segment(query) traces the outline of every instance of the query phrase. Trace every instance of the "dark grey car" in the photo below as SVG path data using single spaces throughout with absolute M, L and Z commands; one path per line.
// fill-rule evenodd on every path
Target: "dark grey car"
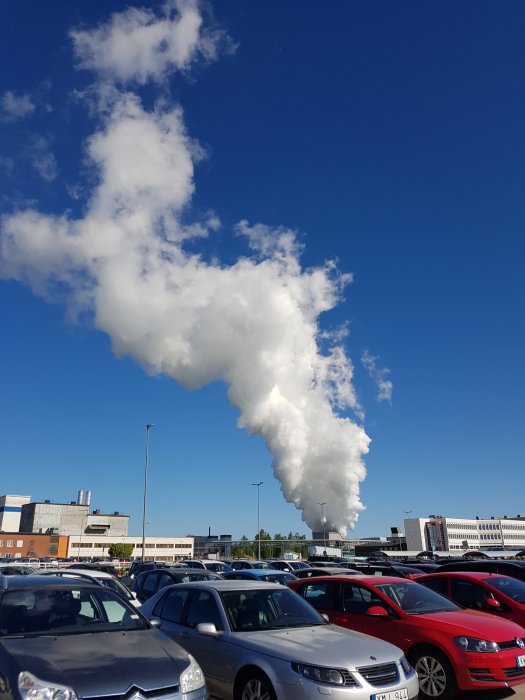
M 47 576 L 0 576 L 0 694 L 3 700 L 22 700 L 52 698 L 71 700 L 107 697 L 161 697 L 171 700 L 205 700 L 209 697 L 202 672 L 196 661 L 175 642 L 156 629 L 133 607 L 109 589 L 78 580 Z
M 166 568 L 150 571 L 145 571 L 137 575 L 133 582 L 131 589 L 140 603 L 144 603 L 159 590 L 169 585 L 180 583 L 186 583 L 192 581 L 218 580 L 223 579 L 221 575 L 212 572 L 205 569 L 185 568 L 174 567 L 172 568 Z

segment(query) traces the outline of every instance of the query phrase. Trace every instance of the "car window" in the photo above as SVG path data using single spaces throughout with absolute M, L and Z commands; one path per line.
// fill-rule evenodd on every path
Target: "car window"
M 377 585 L 377 589 L 408 614 L 422 614 L 436 612 L 457 610 L 459 607 L 447 598 L 424 586 L 406 579 L 401 583 L 392 583 Z
M 485 601 L 489 598 L 494 598 L 493 594 L 485 588 L 474 582 L 466 580 L 452 578 L 451 592 L 453 600 L 459 604 L 467 608 L 482 610 L 486 609 Z
M 505 577 L 496 577 L 486 580 L 490 585 L 498 590 L 502 593 L 519 603 L 525 604 L 525 582 L 511 577 Z
M 187 626 L 194 628 L 200 623 L 206 622 L 215 624 L 217 630 L 222 630 L 223 627 L 217 603 L 212 594 L 207 591 L 196 590 L 191 599 L 186 620 Z
M 447 579 L 443 578 L 435 579 L 425 581 L 423 585 L 443 595 L 447 595 Z
M 353 583 L 344 583 L 342 586 L 342 599 L 341 606 L 344 611 L 354 614 L 363 614 L 367 613 L 369 608 L 375 605 L 385 606 L 384 601 L 371 590 Z
M 166 595 L 161 598 L 157 603 L 153 611 L 153 615 L 170 622 L 180 624 L 182 620 L 182 615 L 185 603 L 189 595 L 189 591 L 184 589 L 168 590 Z
M 145 628 L 145 624 L 136 611 L 123 600 L 108 590 L 101 587 L 96 589 L 56 589 L 46 587 L 42 588 L 7 591 L 3 597 L 0 613 L 0 635 L 19 634 L 38 635 L 52 632 L 54 634 L 71 634 L 85 631 L 85 626 L 89 625 L 89 632 L 118 630 L 120 632 L 128 630 Z
M 157 589 L 158 573 L 154 571 L 144 574 L 142 581 L 142 585 L 140 586 L 140 590 L 142 594 L 149 597 L 155 593 Z
M 304 585 L 301 589 L 301 595 L 311 604 L 316 608 L 323 609 L 332 610 L 337 608 L 336 601 L 337 584 L 322 581 L 324 582 L 310 583 Z
M 170 585 L 174 583 L 178 582 L 179 579 L 173 577 L 170 573 L 166 572 L 158 572 L 158 579 L 157 590 Z
M 309 625 L 322 625 L 326 623 L 313 607 L 290 589 L 285 587 L 277 588 L 251 589 L 223 592 L 221 595 L 228 618 L 233 631 L 240 632 L 276 629 L 287 627 L 299 627 Z

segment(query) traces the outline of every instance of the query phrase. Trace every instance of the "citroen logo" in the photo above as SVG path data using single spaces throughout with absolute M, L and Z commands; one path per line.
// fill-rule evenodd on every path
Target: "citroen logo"
M 525 643 L 523 639 L 518 637 L 516 639 L 516 643 L 518 647 L 523 648 L 525 647 Z
M 141 693 L 138 691 L 137 691 L 132 695 L 130 696 L 128 700 L 146 700 L 145 696 Z

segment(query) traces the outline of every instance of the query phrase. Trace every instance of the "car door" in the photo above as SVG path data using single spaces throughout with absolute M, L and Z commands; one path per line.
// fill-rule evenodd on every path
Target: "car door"
M 229 651 L 231 647 L 224 638 L 219 638 L 198 633 L 196 627 L 200 622 L 210 622 L 215 625 L 217 631 L 222 632 L 225 628 L 225 622 L 218 604 L 211 592 L 197 589 L 191 590 L 178 586 L 170 591 L 170 596 L 181 593 L 185 598 L 182 611 L 178 618 L 178 622 L 173 622 L 163 617 L 164 612 L 160 610 L 161 629 L 167 633 L 187 651 L 194 656 L 204 673 L 210 694 L 219 697 L 225 697 L 231 690 L 227 690 L 233 682 L 233 675 L 235 668 L 229 657 Z M 174 603 L 168 598 L 164 607 L 169 611 L 169 607 L 174 607 Z M 171 614 L 172 619 L 176 619 L 174 614 Z
M 513 612 L 507 603 L 490 589 L 477 582 L 462 579 L 458 577 L 451 576 L 451 592 L 450 597 L 456 602 L 464 607 L 491 613 L 512 620 L 514 619 Z M 491 598 L 497 600 L 500 605 L 497 609 L 492 608 L 487 605 L 486 601 Z
M 402 619 L 388 602 L 386 598 L 381 596 L 373 587 L 349 580 L 340 583 L 340 593 L 336 601 L 338 609 L 331 612 L 326 611 L 331 622 L 352 629 L 380 638 L 406 650 L 414 638 L 412 626 L 405 615 Z M 388 615 L 385 616 L 370 614 L 369 610 L 376 606 L 386 609 Z

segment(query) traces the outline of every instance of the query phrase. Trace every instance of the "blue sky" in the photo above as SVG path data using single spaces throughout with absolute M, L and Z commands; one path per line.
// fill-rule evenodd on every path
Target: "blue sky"
M 524 8 L 522 2 L 276 2 L 180 3 L 125 6 L 115 2 L 0 3 L 0 57 L 5 68 L 0 79 L 0 174 L 2 178 L 0 240 L 1 492 L 69 503 L 80 489 L 93 490 L 93 507 L 130 514 L 130 534 L 141 533 L 146 422 L 156 423 L 150 435 L 147 532 L 160 535 L 223 533 L 253 536 L 257 525 L 257 482 L 261 480 L 260 525 L 271 532 L 311 532 L 302 515 L 317 527 L 321 501 L 328 523 L 359 537 L 384 535 L 410 516 L 482 517 L 522 513 L 524 349 Z M 162 47 L 139 31 L 140 27 L 159 31 Z

